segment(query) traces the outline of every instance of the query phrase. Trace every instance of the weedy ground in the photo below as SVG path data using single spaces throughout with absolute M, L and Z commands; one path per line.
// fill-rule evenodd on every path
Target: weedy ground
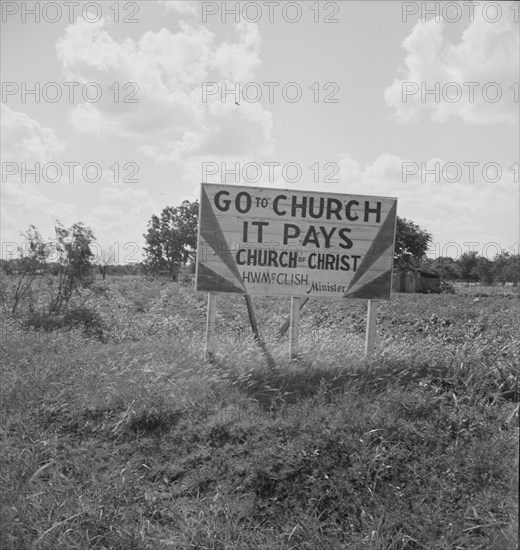
M 240 297 L 219 297 L 216 358 L 212 364 L 203 359 L 206 297 L 176 283 L 138 279 L 109 279 L 81 297 L 66 318 L 49 320 L 39 313 L 37 292 L 16 319 L 5 315 L 2 330 L 0 465 L 1 516 L 0 543 L 1 550 L 78 549 L 162 550 L 169 549 L 247 549 L 512 550 L 518 547 L 518 433 L 519 295 L 516 289 L 458 287 L 453 295 L 397 295 L 378 305 L 378 346 L 369 360 L 363 357 L 366 301 L 311 300 L 302 311 L 300 359 L 288 359 L 288 341 L 276 334 L 289 310 L 289 300 L 254 299 L 259 324 L 276 366 L 270 366 L 250 334 L 245 303 Z

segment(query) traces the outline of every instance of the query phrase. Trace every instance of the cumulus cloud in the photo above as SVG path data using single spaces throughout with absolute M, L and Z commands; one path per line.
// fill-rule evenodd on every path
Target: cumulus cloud
M 31 172 L 41 173 L 44 163 L 56 160 L 56 156 L 65 150 L 66 144 L 59 139 L 54 129 L 43 126 L 24 112 L 14 111 L 2 103 L 1 112 L 2 161 L 1 207 L 2 242 L 20 243 L 19 233 L 31 224 L 37 225 L 44 235 L 52 233 L 55 219 L 61 219 L 66 223 L 73 219 L 77 209 L 72 205 L 61 201 L 52 201 L 43 193 L 37 180 L 38 176 Z
M 64 169 L 61 180 L 50 184 L 43 170 L 46 162 L 56 162 L 58 154 L 65 150 L 65 143 L 59 139 L 54 129 L 43 126 L 25 113 L 11 110 L 8 106 L 1 105 L 1 127 L 3 150 L 1 197 L 1 213 L 3 253 L 13 253 L 23 240 L 19 234 L 32 224 L 36 226 L 44 237 L 53 238 L 56 219 L 68 227 L 80 219 L 93 228 L 96 236 L 102 236 L 101 243 L 126 245 L 126 249 L 121 248 L 121 255 L 129 257 L 137 246 L 141 247 L 143 229 L 151 216 L 157 209 L 157 205 L 145 189 L 115 187 L 109 173 L 105 173 L 99 183 L 100 189 L 97 204 L 90 212 L 80 211 L 77 205 L 69 203 L 62 199 L 62 193 L 57 193 L 57 185 L 64 184 L 61 189 L 71 196 L 70 189 L 66 191 L 68 173 Z M 40 175 L 39 182 L 32 172 L 36 169 Z M 139 256 L 135 261 L 141 261 Z M 28 172 L 24 175 L 25 167 Z
M 261 40 L 260 33 L 256 24 L 241 21 L 236 26 L 236 30 L 238 34 L 238 42 L 232 43 L 228 42 L 224 42 L 220 44 L 209 61 L 212 67 L 225 79 L 233 81 L 246 82 L 254 78 L 255 71 L 259 68 L 261 61 L 259 55 Z
M 441 20 L 418 21 L 402 45 L 407 52 L 401 72 L 405 75 L 395 80 L 385 91 L 385 100 L 395 111 L 396 118 L 403 123 L 420 120 L 426 116 L 439 123 L 457 117 L 469 124 L 481 125 L 498 124 L 515 124 L 518 120 L 518 73 L 520 44 L 518 25 L 514 23 L 507 10 L 503 10 L 503 15 L 498 21 L 491 23 L 476 2 L 474 19 L 466 26 L 459 43 L 449 44 L 445 36 L 446 23 Z
M 155 32 L 147 31 L 137 40 L 128 39 L 118 42 L 108 33 L 110 25 L 102 19 L 94 24 L 79 20 L 69 26 L 55 47 L 68 80 L 84 82 L 98 82 L 104 94 L 100 101 L 76 105 L 70 112 L 69 121 L 78 132 L 91 134 L 103 138 L 114 136 L 134 138 L 136 149 L 162 163 L 179 161 L 188 155 L 227 151 L 231 154 L 268 151 L 272 144 L 272 116 L 258 104 L 244 104 L 239 110 L 230 98 L 224 103 L 220 94 L 216 94 L 204 102 L 202 96 L 203 83 L 214 83 L 219 89 L 227 83 L 250 81 L 261 64 L 260 54 L 261 38 L 256 25 L 244 22 L 235 25 L 236 41 L 218 43 L 214 34 L 202 25 L 180 21 L 180 32 L 175 33 L 163 28 Z M 178 9 L 190 11 L 193 6 L 176 2 Z M 119 100 L 115 101 L 115 81 Z
M 1 104 L 1 121 L 2 155 L 3 161 L 12 161 L 32 163 L 41 162 L 54 158 L 58 154 L 65 150 L 66 144 L 58 138 L 54 129 L 42 126 L 39 122 L 29 117 L 26 113 L 11 110 L 7 105 Z
M 517 216 L 518 188 L 513 171 L 505 168 L 496 182 L 496 172 L 483 170 L 483 166 L 476 167 L 472 176 L 468 167 L 459 162 L 460 170 L 441 158 L 432 158 L 420 164 L 391 154 L 382 154 L 371 163 L 364 166 L 345 153 L 340 159 L 340 182 L 335 188 L 338 192 L 398 197 L 398 215 L 412 220 L 433 233 L 435 241 L 443 243 L 451 242 L 455 223 L 458 234 L 462 235 L 460 246 L 465 242 L 479 242 L 481 246 L 490 242 L 508 243 L 517 233 Z

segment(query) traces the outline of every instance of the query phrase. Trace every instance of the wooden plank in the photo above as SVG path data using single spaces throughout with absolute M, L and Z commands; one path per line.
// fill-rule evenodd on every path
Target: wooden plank
M 290 325 L 290 322 L 291 318 L 289 315 L 284 321 L 280 327 L 279 331 L 278 332 L 278 338 L 280 338 L 284 336 L 288 329 Z M 307 295 L 306 297 L 304 297 L 300 304 L 300 312 L 308 301 L 310 299 Z
M 208 293 L 207 312 L 206 337 L 205 342 L 205 357 L 210 361 L 214 359 L 215 341 L 216 312 L 217 310 L 217 293 Z
M 367 313 L 366 335 L 365 344 L 365 357 L 367 357 L 373 352 L 374 348 L 376 333 L 377 304 L 377 302 L 373 300 L 368 300 Z
M 298 354 L 299 350 L 298 335 L 299 329 L 300 319 L 301 297 L 292 297 L 291 300 L 290 326 L 289 329 L 289 350 L 291 358 L 296 358 Z
M 250 295 L 246 295 L 244 296 L 248 312 L 248 315 L 252 331 L 254 335 L 255 339 L 257 339 L 260 337 L 255 313 L 253 304 Z
M 275 367 L 275 362 L 264 341 L 259 332 L 258 325 L 251 297 L 248 295 L 244 296 L 248 312 L 249 319 L 252 330 L 255 340 L 264 354 L 270 367 L 273 368 Z

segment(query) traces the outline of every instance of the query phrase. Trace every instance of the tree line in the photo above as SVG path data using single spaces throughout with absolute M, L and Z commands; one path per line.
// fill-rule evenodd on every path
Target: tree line
M 427 252 L 433 240 L 431 233 L 406 218 L 397 217 L 394 256 L 394 266 L 398 268 L 427 270 L 437 274 L 446 281 L 478 282 L 489 285 L 497 283 L 511 283 L 516 286 L 520 280 L 520 256 L 503 251 L 492 260 L 481 256 L 476 252 L 463 253 L 460 258 L 441 257 L 432 260 L 427 258 Z M 159 216 L 154 215 L 149 222 L 147 232 L 144 236 L 146 242 L 144 266 L 152 273 L 167 273 L 174 279 L 179 269 L 195 261 L 197 241 L 197 230 L 199 206 L 197 202 L 184 201 L 179 207 L 165 207 Z
M 450 257 L 440 257 L 433 259 L 428 259 L 423 262 L 423 267 L 438 274 L 447 281 L 460 281 L 468 283 L 478 283 L 486 285 L 502 284 L 503 285 L 509 283 L 517 286 L 520 281 L 520 255 L 503 251 L 495 256 L 492 260 L 479 255 L 477 251 L 470 251 L 462 254 L 457 260 Z
M 157 215 L 152 215 L 144 235 L 143 262 L 132 265 L 116 265 L 114 252 L 109 249 L 95 255 L 92 248 L 96 241 L 93 231 L 79 221 L 67 229 L 57 222 L 55 226 L 55 239 L 51 242 L 45 241 L 35 226 L 30 226 L 24 235 L 24 246 L 19 248 L 18 257 L 0 261 L 4 273 L 18 275 L 17 289 L 14 310 L 22 296 L 27 293 L 35 277 L 44 273 L 56 276 L 58 281 L 50 310 L 58 310 L 65 305 L 76 288 L 90 284 L 96 271 L 104 280 L 107 275 L 141 274 L 166 275 L 176 281 L 181 270 L 190 266 L 194 268 L 196 257 L 199 205 L 198 201 L 185 200 L 178 206 L 167 206 Z M 503 251 L 491 259 L 479 256 L 477 252 L 468 252 L 455 259 L 449 257 L 427 258 L 427 252 L 432 242 L 432 234 L 411 221 L 397 216 L 394 256 L 394 268 L 421 269 L 436 273 L 446 281 L 478 282 L 486 285 L 511 283 L 516 286 L 520 281 L 520 256 Z

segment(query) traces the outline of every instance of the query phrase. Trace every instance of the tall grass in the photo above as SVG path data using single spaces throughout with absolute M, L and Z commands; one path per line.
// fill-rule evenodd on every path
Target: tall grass
M 214 363 L 204 361 L 202 341 L 206 299 L 183 286 L 127 279 L 106 283 L 104 292 L 82 298 L 82 303 L 96 313 L 103 322 L 103 342 L 78 327 L 47 332 L 25 327 L 21 318 L 7 318 L 2 335 L 0 457 L 1 549 L 169 549 L 173 548 L 250 549 L 514 549 L 517 545 L 518 390 L 517 385 L 519 304 L 516 297 L 430 296 L 398 296 L 378 308 L 379 345 L 370 360 L 363 357 L 365 303 L 310 302 L 302 313 L 301 356 L 298 361 L 289 360 L 287 341 L 276 339 L 276 331 L 288 310 L 287 300 L 254 300 L 260 325 L 276 364 L 270 367 L 248 331 L 245 304 L 235 297 L 219 301 L 218 323 L 221 329 Z

